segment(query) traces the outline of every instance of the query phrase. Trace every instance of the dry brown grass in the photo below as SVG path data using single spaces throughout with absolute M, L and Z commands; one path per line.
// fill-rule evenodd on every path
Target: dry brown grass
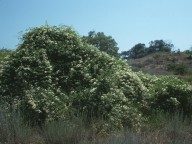
M 170 53 L 161 52 L 157 53 L 154 53 L 146 56 L 142 58 L 130 60 L 128 60 L 129 65 L 131 65 L 133 69 L 134 70 L 139 71 L 139 70 L 152 74 L 169 75 L 175 74 L 171 71 L 167 71 L 169 70 L 167 68 L 169 64 L 173 64 L 180 65 L 180 64 L 186 66 L 188 69 L 188 73 L 185 75 L 191 74 L 192 72 L 192 59 L 188 59 L 189 55 L 190 54 L 183 53 L 177 54 L 179 53 Z

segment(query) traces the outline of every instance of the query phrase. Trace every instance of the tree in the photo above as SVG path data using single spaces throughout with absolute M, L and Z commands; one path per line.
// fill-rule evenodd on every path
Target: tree
M 184 51 L 184 52 L 188 54 L 192 54 L 192 45 L 190 48 Z
M 100 50 L 110 55 L 111 56 L 115 57 L 119 57 L 118 51 L 119 49 L 117 46 L 117 42 L 110 36 L 106 36 L 103 32 L 99 32 L 97 33 L 94 31 L 90 31 L 88 34 L 88 36 L 83 36 L 83 40 L 88 43 L 93 45 L 99 49 Z
M 137 59 L 135 58 L 140 58 L 144 56 L 145 54 L 145 47 L 146 49 L 145 44 L 139 43 L 140 44 L 136 44 L 130 51 L 130 53 L 131 57 Z
M 129 55 L 129 51 L 123 51 L 120 53 L 120 57 L 124 60 L 126 60 L 130 59 Z
M 174 46 L 174 45 L 169 42 L 165 42 L 164 40 L 156 40 L 149 42 L 149 46 L 147 54 L 148 52 L 148 54 L 156 52 L 171 52 L 171 51 Z
M 137 44 L 128 51 L 124 51 L 120 54 L 123 60 L 124 59 L 131 59 L 129 58 L 134 59 L 140 58 L 144 56 L 145 56 L 146 47 L 145 44 L 140 43 L 138 44 Z

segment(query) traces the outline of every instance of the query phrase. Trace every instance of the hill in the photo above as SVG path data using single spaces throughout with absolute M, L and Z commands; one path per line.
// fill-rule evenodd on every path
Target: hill
M 138 59 L 134 59 L 128 60 L 128 64 L 131 65 L 133 70 L 136 71 L 142 71 L 150 74 L 161 75 L 175 75 L 180 78 L 182 78 L 190 82 L 192 81 L 192 55 L 189 53 L 182 52 L 178 53 L 173 53 L 161 52 L 157 52 L 159 53 L 154 53 Z

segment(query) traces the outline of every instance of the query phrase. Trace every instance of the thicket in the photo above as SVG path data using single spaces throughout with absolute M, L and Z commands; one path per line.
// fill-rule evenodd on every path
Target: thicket
M 167 65 L 167 69 L 168 71 L 172 71 L 174 74 L 179 75 L 183 75 L 188 73 L 188 67 L 186 65 L 182 64 L 171 63 Z
M 139 78 L 130 68 L 125 62 L 111 57 L 90 45 L 82 43 L 81 38 L 75 31 L 68 27 L 54 27 L 45 26 L 32 29 L 23 36 L 23 40 L 21 44 L 10 57 L 4 66 L 3 71 L 1 74 L 1 99 L 10 110 L 21 111 L 25 120 L 34 125 L 43 123 L 61 118 L 66 119 L 70 116 L 79 113 L 83 113 L 89 117 L 87 118 L 97 118 L 102 117 L 106 119 L 107 123 L 104 127 L 111 127 L 111 126 L 120 128 L 124 125 L 132 127 L 139 127 L 142 121 L 141 110 L 145 105 L 145 99 L 146 90 Z
M 0 74 L 0 100 L 5 109 L 11 112 L 19 112 L 25 122 L 31 125 L 37 125 L 41 126 L 48 122 L 60 120 L 67 121 L 81 114 L 86 117 L 88 123 L 96 119 L 101 119 L 105 121 L 97 128 L 97 131 L 120 129 L 124 127 L 128 127 L 138 131 L 149 119 L 154 110 L 163 110 L 171 113 L 178 112 L 183 112 L 187 117 L 191 117 L 192 99 L 192 89 L 191 85 L 173 77 L 159 77 L 153 76 L 139 72 L 137 73 L 133 72 L 127 63 L 117 58 L 111 57 L 105 53 L 103 53 L 93 46 L 83 42 L 81 37 L 72 29 L 68 27 L 42 26 L 30 30 L 24 34 L 21 44 L 17 48 L 4 63 L 3 67 Z

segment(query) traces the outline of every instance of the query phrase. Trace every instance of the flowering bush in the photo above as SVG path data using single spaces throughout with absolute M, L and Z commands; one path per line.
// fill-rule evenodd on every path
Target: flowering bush
M 105 117 L 107 123 L 113 124 L 113 127 L 120 128 L 124 125 L 139 127 L 142 120 L 140 111 L 144 105 L 145 101 L 146 89 L 139 78 L 130 68 L 126 63 L 101 52 L 94 47 L 81 41 L 81 37 L 69 27 L 57 27 L 44 26 L 32 29 L 25 34 L 24 34 L 22 42 L 14 53 L 10 57 L 9 61 L 4 66 L 1 76 L 1 93 L 6 102 L 11 106 L 22 111 L 25 119 L 31 123 L 39 123 L 60 118 L 66 118 L 70 112 L 76 113 L 81 112 L 86 113 L 88 117 L 98 118 Z
M 15 109 L 20 109 L 23 113 L 25 118 L 35 123 L 43 122 L 49 120 L 53 120 L 59 117 L 66 117 L 67 112 L 85 112 L 88 116 L 96 118 L 105 117 L 108 123 L 112 123 L 116 127 L 122 127 L 124 124 L 137 127 L 142 120 L 140 110 L 144 103 L 144 97 L 146 89 L 138 77 L 130 68 L 126 63 L 111 57 L 92 46 L 81 42 L 81 37 L 69 27 L 54 27 L 44 26 L 42 27 L 32 29 L 23 36 L 23 40 L 15 52 L 11 55 L 9 60 L 5 66 L 1 75 L 1 93 L 9 105 L 13 106 L 17 100 Z
M 137 74 L 140 78 L 147 89 L 148 93 L 147 97 L 145 98 L 147 102 L 147 110 L 145 114 L 151 115 L 151 113 L 155 110 L 160 111 L 158 110 L 163 110 L 163 111 L 172 113 L 172 114 L 179 111 L 180 112 L 185 116 L 191 117 L 192 113 L 192 86 L 188 83 L 175 77 L 169 76 L 158 76 L 158 77 L 154 75 L 145 74 L 141 72 L 137 72 Z
M 11 110 L 20 110 L 23 117 L 26 121 L 32 124 L 41 124 L 47 121 L 52 121 L 62 118 L 67 119 L 79 113 L 84 113 L 90 119 L 97 118 L 95 119 L 104 118 L 105 120 L 104 127 L 108 129 L 115 128 L 121 128 L 124 126 L 135 128 L 139 128 L 144 121 L 146 120 L 144 116 L 149 108 L 154 107 L 158 104 L 160 108 L 166 109 L 169 103 L 169 109 L 176 106 L 188 110 L 184 103 L 190 104 L 191 87 L 177 80 L 170 81 L 164 78 L 159 78 L 145 74 L 133 72 L 127 63 L 103 53 L 93 46 L 82 42 L 80 37 L 75 31 L 68 27 L 59 27 L 41 26 L 43 27 L 34 28 L 25 33 L 22 41 L 18 48 L 13 52 L 8 60 L 4 65 L 0 77 L 0 87 L 1 101 L 4 101 Z
M 165 111 L 173 113 L 176 112 L 180 111 L 181 112 L 185 115 L 183 116 L 189 116 L 189 118 L 192 114 L 192 86 L 188 84 L 188 83 L 174 77 L 164 76 L 163 76 L 157 80 L 153 88 L 154 88 L 155 94 L 154 93 L 154 98 L 152 106 L 154 108 L 162 109 Z

